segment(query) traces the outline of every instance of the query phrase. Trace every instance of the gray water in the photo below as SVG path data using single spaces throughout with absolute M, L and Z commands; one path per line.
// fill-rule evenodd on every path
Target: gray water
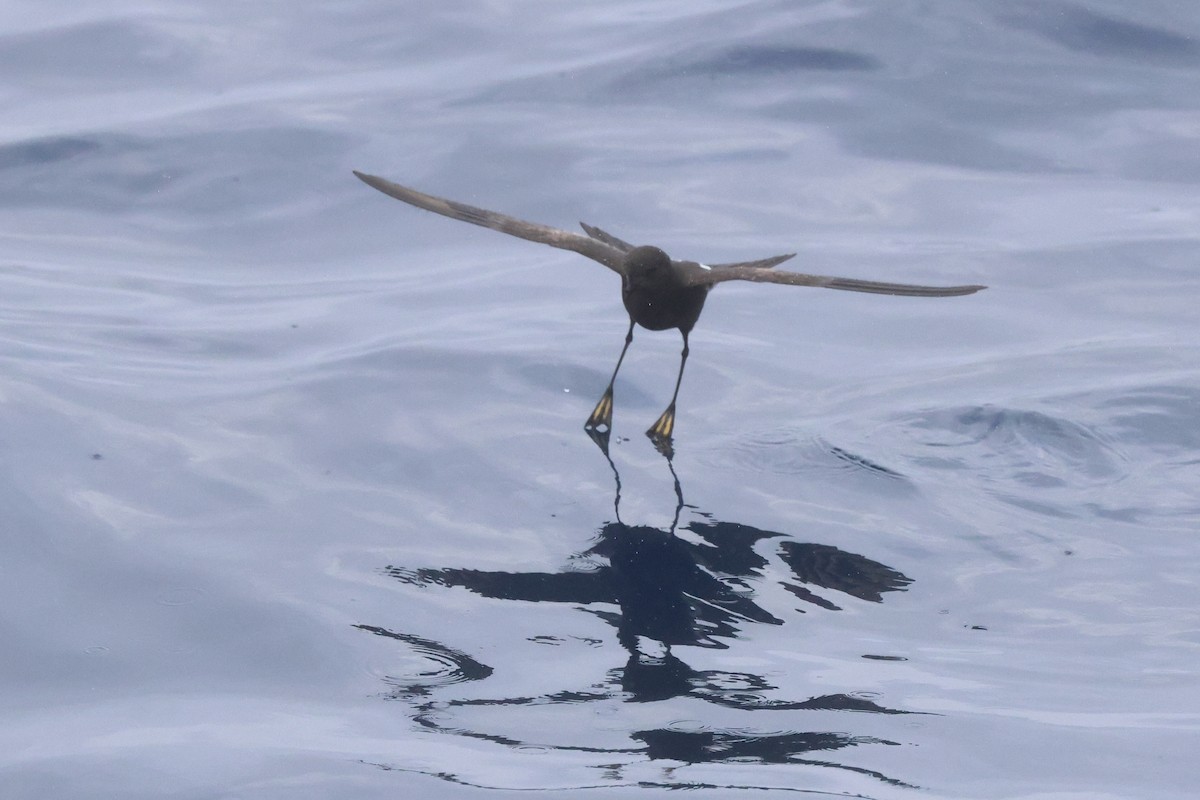
M 742 796 L 760 790 L 875 798 L 1193 798 L 1200 771 L 1200 540 L 1200 322 L 1200 18 L 1191 2 L 721 2 L 110 3 L 51 1 L 0 6 L 0 244 L 0 547 L 0 794 L 5 798 L 458 798 L 534 789 L 539 797 Z M 989 285 L 970 298 L 914 299 L 751 284 L 717 286 L 692 339 L 671 463 L 642 434 L 668 401 L 680 349 L 679 334 L 639 331 L 618 379 L 610 465 L 581 428 L 608 379 L 627 323 L 616 277 L 588 260 L 405 207 L 357 182 L 352 168 L 561 228 L 583 220 L 679 257 L 724 262 L 796 251 L 791 269 L 880 280 Z

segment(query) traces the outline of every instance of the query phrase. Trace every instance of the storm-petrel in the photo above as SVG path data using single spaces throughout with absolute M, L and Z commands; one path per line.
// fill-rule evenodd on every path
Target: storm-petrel
M 355 175 L 368 185 L 396 199 L 445 216 L 500 231 L 513 236 L 580 253 L 608 267 L 622 277 L 622 300 L 631 320 L 624 345 L 605 392 L 585 424 L 586 430 L 607 434 L 612 422 L 614 380 L 632 339 L 635 324 L 650 330 L 680 329 L 683 339 L 681 361 L 671 403 L 646 433 L 660 449 L 669 448 L 674 427 L 676 400 L 689 351 L 687 339 L 701 312 L 708 293 L 716 283 L 733 280 L 782 284 L 906 296 L 939 297 L 966 295 L 987 288 L 978 284 L 941 287 L 890 283 L 779 271 L 771 269 L 796 255 L 787 254 L 754 261 L 710 265 L 672 259 L 663 250 L 652 246 L 634 246 L 594 226 L 581 223 L 585 236 L 521 220 L 500 213 L 429 195 L 372 175 L 354 171 Z

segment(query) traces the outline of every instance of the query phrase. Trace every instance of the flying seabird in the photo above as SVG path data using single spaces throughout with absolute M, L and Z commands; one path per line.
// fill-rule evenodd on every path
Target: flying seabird
M 624 345 L 606 389 L 584 426 L 591 433 L 607 434 L 611 427 L 615 378 L 632 340 L 634 325 L 656 331 L 677 328 L 684 339 L 680 365 L 670 405 L 645 433 L 663 452 L 669 452 L 675 423 L 676 401 L 689 351 L 688 338 L 701 313 L 707 294 L 718 283 L 734 280 L 825 288 L 869 293 L 921 297 L 946 297 L 972 294 L 987 287 L 979 285 L 929 286 L 882 282 L 790 272 L 772 269 L 796 255 L 786 254 L 753 261 L 707 265 L 693 261 L 675 260 L 655 246 L 635 246 L 588 223 L 580 223 L 586 236 L 522 220 L 492 211 L 426 194 L 373 175 L 353 171 L 356 176 L 370 186 L 394 198 L 429 211 L 533 241 L 576 252 L 597 261 L 622 277 L 622 300 L 631 320 Z

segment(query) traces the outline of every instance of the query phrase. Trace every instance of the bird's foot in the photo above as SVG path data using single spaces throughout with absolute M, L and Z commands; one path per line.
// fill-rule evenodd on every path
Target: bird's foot
M 663 455 L 669 458 L 673 455 L 672 438 L 675 421 L 675 406 L 673 402 L 652 426 L 646 431 L 646 435 Z
M 585 430 L 606 433 L 611 430 L 613 407 L 613 388 L 611 383 L 585 423 Z

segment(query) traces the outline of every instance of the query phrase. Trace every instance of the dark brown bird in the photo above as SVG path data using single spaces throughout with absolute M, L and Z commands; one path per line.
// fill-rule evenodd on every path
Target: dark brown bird
M 632 339 L 635 324 L 650 330 L 680 329 L 683 339 L 681 361 L 671 403 L 646 433 L 660 448 L 669 450 L 675 422 L 676 400 L 689 351 L 688 338 L 698 319 L 709 291 L 717 283 L 733 280 L 817 287 L 860 292 L 923 297 L 945 297 L 971 294 L 987 287 L 979 285 L 938 287 L 890 283 L 780 271 L 771 269 L 796 255 L 787 254 L 754 261 L 710 265 L 672 259 L 658 247 L 632 245 L 596 227 L 581 222 L 585 236 L 521 220 L 491 211 L 426 194 L 375 176 L 355 171 L 355 175 L 368 185 L 396 199 L 439 214 L 587 256 L 619 274 L 622 279 L 622 300 L 631 320 L 625 342 L 607 388 L 585 424 L 587 430 L 606 434 L 611 427 L 615 378 Z

